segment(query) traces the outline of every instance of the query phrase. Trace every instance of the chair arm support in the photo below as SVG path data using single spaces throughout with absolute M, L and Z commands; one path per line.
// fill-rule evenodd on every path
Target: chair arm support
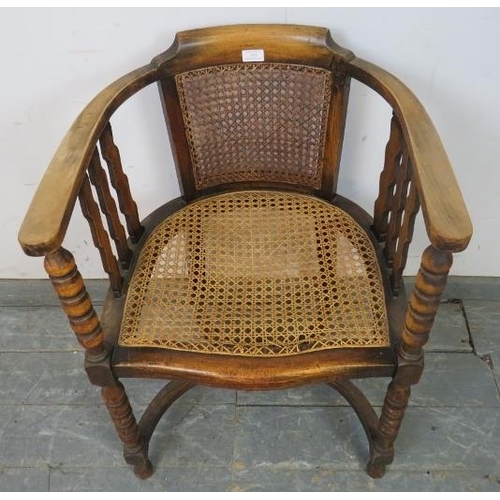
M 472 235 L 472 225 L 449 160 L 432 121 L 422 105 L 411 91 L 396 77 L 375 65 L 359 58 L 354 58 L 348 62 L 350 74 L 356 79 L 367 85 L 384 98 L 392 107 L 400 123 L 408 149 L 409 156 L 413 166 L 416 184 L 428 235 L 432 244 L 441 251 L 458 252 L 466 248 Z
M 74 122 L 59 146 L 38 187 L 25 217 L 18 236 L 20 244 L 26 254 L 33 256 L 43 256 L 55 251 L 61 246 L 78 193 L 86 170 L 98 139 L 114 111 L 126 100 L 144 87 L 157 80 L 157 69 L 150 64 L 129 73 L 117 80 L 102 91 L 87 105 Z

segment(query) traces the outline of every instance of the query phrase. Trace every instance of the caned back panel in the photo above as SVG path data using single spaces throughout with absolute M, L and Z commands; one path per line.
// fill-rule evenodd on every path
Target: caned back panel
M 303 185 L 320 190 L 322 178 L 323 156 L 332 85 L 331 72 L 325 69 L 298 65 L 271 63 L 243 63 L 209 67 L 178 74 L 175 78 L 190 152 L 196 189 L 200 190 L 214 185 L 245 181 L 269 181 Z

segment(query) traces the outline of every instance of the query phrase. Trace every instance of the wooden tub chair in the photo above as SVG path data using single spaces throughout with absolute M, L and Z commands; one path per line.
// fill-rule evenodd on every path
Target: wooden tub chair
M 452 253 L 465 250 L 472 234 L 471 223 L 444 148 L 427 113 L 409 89 L 395 77 L 336 44 L 325 28 L 285 25 L 240 25 L 179 32 L 172 46 L 149 63 L 110 84 L 83 110 L 61 143 L 38 188 L 20 230 L 19 241 L 27 255 L 45 257 L 45 268 L 78 340 L 85 349 L 85 368 L 91 383 L 102 387 L 102 396 L 124 446 L 124 457 L 141 479 L 153 474 L 147 451 L 154 428 L 170 404 L 195 385 L 250 390 L 285 388 L 326 382 L 351 404 L 366 431 L 370 449 L 367 473 L 380 478 L 393 459 L 393 447 L 410 395 L 410 387 L 418 382 L 423 369 L 423 347 L 428 338 L 452 262 Z M 123 102 L 153 82 L 158 84 L 182 194 L 141 219 L 111 131 L 110 118 Z M 336 190 L 351 79 L 356 79 L 380 94 L 393 109 L 388 141 L 372 216 Z M 71 252 L 61 246 L 77 199 L 87 220 L 110 283 L 101 317 L 97 316 Z M 402 280 L 415 219 L 421 207 L 429 240 L 411 296 L 407 299 Z M 128 377 L 164 379 L 169 381 L 148 406 L 138 424 L 120 379 Z M 380 417 L 351 379 L 369 377 L 391 377 Z

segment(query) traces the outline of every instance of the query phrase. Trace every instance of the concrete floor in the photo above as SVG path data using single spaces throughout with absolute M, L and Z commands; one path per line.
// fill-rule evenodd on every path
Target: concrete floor
M 395 461 L 381 480 L 372 480 L 364 471 L 368 450 L 365 436 L 353 412 L 335 392 L 323 385 L 292 390 L 254 393 L 195 388 L 176 402 L 163 418 L 153 436 L 150 455 L 156 471 L 149 480 L 139 481 L 122 459 L 122 449 L 96 388 L 90 385 L 82 368 L 83 356 L 47 281 L 0 281 L 0 491 L 90 491 L 219 491 L 348 491 L 413 490 L 500 491 L 500 279 L 451 278 L 428 348 L 424 375 L 420 384 L 416 386 L 396 446 Z M 129 379 L 126 383 L 134 409 L 141 411 L 162 383 Z M 361 381 L 359 385 L 375 406 L 380 407 L 387 381 Z M 102 303 L 105 283 L 97 280 L 87 283 L 96 304 Z

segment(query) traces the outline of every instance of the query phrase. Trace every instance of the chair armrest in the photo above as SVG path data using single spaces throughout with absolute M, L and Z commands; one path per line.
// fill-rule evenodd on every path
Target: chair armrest
M 84 109 L 72 125 L 58 148 L 37 189 L 21 227 L 18 238 L 21 246 L 26 254 L 33 256 L 45 255 L 56 250 L 61 246 L 78 193 L 87 167 L 99 137 L 114 111 L 128 98 L 157 79 L 157 70 L 153 65 L 149 64 L 125 75 L 101 91 Z
M 414 169 L 415 180 L 427 231 L 431 243 L 442 252 L 459 252 L 466 248 L 472 235 L 472 225 L 461 193 L 445 150 L 434 126 L 429 116 L 422 105 L 411 91 L 397 78 L 375 65 L 359 58 L 354 58 L 348 62 L 350 73 L 353 77 L 367 85 L 383 97 L 392 107 L 400 123 L 408 149 L 408 153 Z

